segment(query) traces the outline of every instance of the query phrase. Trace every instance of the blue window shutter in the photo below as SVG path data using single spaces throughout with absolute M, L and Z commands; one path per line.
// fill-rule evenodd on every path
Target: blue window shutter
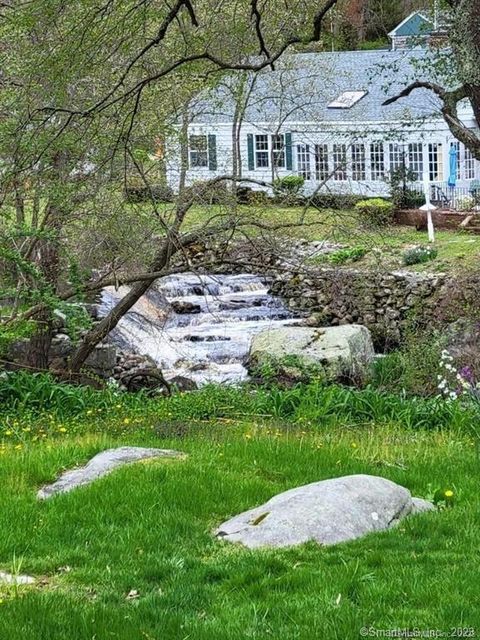
M 254 147 L 254 139 L 253 134 L 248 134 L 247 136 L 248 152 L 248 167 L 249 171 L 253 171 L 255 170 Z
M 209 134 L 208 137 L 208 146 L 209 168 L 210 171 L 217 171 L 217 154 L 216 135 Z
M 293 168 L 293 164 L 292 141 L 292 134 L 289 132 L 285 134 L 285 145 L 286 165 L 286 169 L 292 172 Z

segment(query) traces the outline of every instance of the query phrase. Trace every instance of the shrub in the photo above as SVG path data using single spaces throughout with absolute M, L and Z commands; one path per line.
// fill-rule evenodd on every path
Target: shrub
M 375 199 L 362 200 L 355 205 L 355 209 L 361 217 L 361 222 L 367 226 L 373 226 L 375 227 L 388 225 L 392 222 L 393 218 L 394 207 L 393 203 L 380 198 L 373 198 Z
M 152 201 L 159 203 L 169 203 L 173 201 L 173 191 L 167 184 L 158 184 L 148 187 L 142 184 L 143 185 L 131 185 L 127 186 L 125 191 L 126 201 L 130 203 L 138 203 Z
M 248 200 L 248 204 L 252 206 L 261 206 L 269 204 L 270 200 L 269 196 L 265 191 L 261 190 L 253 190 L 249 193 Z
M 415 209 L 425 204 L 425 198 L 423 194 L 410 188 L 407 184 L 417 180 L 417 174 L 407 167 L 399 167 L 391 172 L 389 179 L 391 199 L 396 209 Z
M 212 184 L 201 181 L 194 182 L 189 189 L 190 193 L 197 204 L 208 205 L 213 205 L 230 203 L 232 198 L 232 193 L 229 191 L 225 182 Z
M 290 198 L 294 199 L 299 196 L 304 186 L 305 181 L 303 177 L 294 175 L 289 175 L 275 180 L 273 184 L 274 194 L 277 197 L 289 199 Z
M 456 206 L 457 210 L 462 211 L 470 211 L 474 209 L 476 203 L 474 197 L 470 196 L 462 196 L 457 199 Z
M 437 395 L 438 376 L 442 350 L 445 346 L 445 337 L 443 333 L 423 328 L 413 321 L 405 331 L 405 334 L 401 348 L 375 360 L 372 385 L 378 389 L 395 393 L 404 392 L 410 395 L 422 396 Z
M 346 247 L 328 255 L 325 259 L 329 262 L 336 265 L 340 265 L 344 264 L 348 262 L 355 262 L 359 260 L 365 256 L 368 252 L 366 248 L 362 247 Z
M 319 209 L 330 209 L 334 210 L 351 209 L 360 201 L 364 198 L 360 196 L 349 194 L 318 193 L 308 198 L 311 205 Z
M 405 251 L 403 255 L 403 263 L 407 266 L 416 264 L 420 264 L 428 262 L 436 258 L 438 254 L 438 250 L 432 247 L 413 247 Z
M 251 199 L 253 191 L 251 187 L 239 186 L 236 193 L 237 199 L 237 203 L 246 205 L 250 204 Z

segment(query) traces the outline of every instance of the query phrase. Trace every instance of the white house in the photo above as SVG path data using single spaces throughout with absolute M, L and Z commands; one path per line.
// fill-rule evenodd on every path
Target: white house
M 438 80 L 427 63 L 430 49 L 415 47 L 410 49 L 298 54 L 287 55 L 274 70 L 266 70 L 255 76 L 243 77 L 243 85 L 235 75 L 208 95 L 202 95 L 192 106 L 188 130 L 188 160 L 187 183 L 207 180 L 215 176 L 232 174 L 235 147 L 242 179 L 271 183 L 273 179 L 294 174 L 305 178 L 305 192 L 347 192 L 369 196 L 384 196 L 389 194 L 388 178 L 392 171 L 402 166 L 411 168 L 420 189 L 425 172 L 440 192 L 447 191 L 450 146 L 454 143 L 458 151 L 457 186 L 467 191 L 480 176 L 480 167 L 467 149 L 455 141 L 440 113 L 440 103 L 433 93 L 423 89 L 412 92 L 410 96 L 387 106 L 381 106 L 388 96 L 395 95 L 413 79 Z M 180 153 L 173 139 L 167 147 L 167 174 L 170 185 L 177 188 L 180 171 Z M 460 106 L 459 115 L 467 127 L 477 129 L 470 105 L 466 102 Z M 240 85 L 245 107 L 241 121 L 232 134 Z M 254 182 L 252 188 L 262 188 Z

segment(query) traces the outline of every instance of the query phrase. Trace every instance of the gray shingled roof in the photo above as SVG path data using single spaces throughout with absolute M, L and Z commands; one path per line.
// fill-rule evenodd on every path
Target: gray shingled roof
M 382 106 L 383 100 L 396 93 L 414 79 L 440 80 L 432 72 L 433 66 L 426 64 L 428 53 L 422 49 L 394 51 L 367 51 L 297 54 L 285 56 L 274 71 L 266 70 L 257 75 L 256 82 L 245 117 L 246 122 L 295 122 L 336 123 L 347 122 L 370 123 L 385 121 L 392 122 L 440 115 L 438 99 L 428 90 L 417 90 L 408 97 L 386 107 Z M 193 107 L 194 122 L 201 123 L 231 122 L 233 118 L 234 102 L 231 96 L 231 80 L 226 80 L 223 86 L 198 100 Z M 350 109 L 329 109 L 328 104 L 343 92 L 367 89 L 368 94 Z

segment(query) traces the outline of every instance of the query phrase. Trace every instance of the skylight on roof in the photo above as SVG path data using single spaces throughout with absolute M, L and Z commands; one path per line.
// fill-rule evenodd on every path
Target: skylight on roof
M 365 90 L 361 90 L 359 91 L 346 91 L 341 94 L 333 101 L 328 104 L 328 108 L 337 109 L 350 109 L 369 92 Z

